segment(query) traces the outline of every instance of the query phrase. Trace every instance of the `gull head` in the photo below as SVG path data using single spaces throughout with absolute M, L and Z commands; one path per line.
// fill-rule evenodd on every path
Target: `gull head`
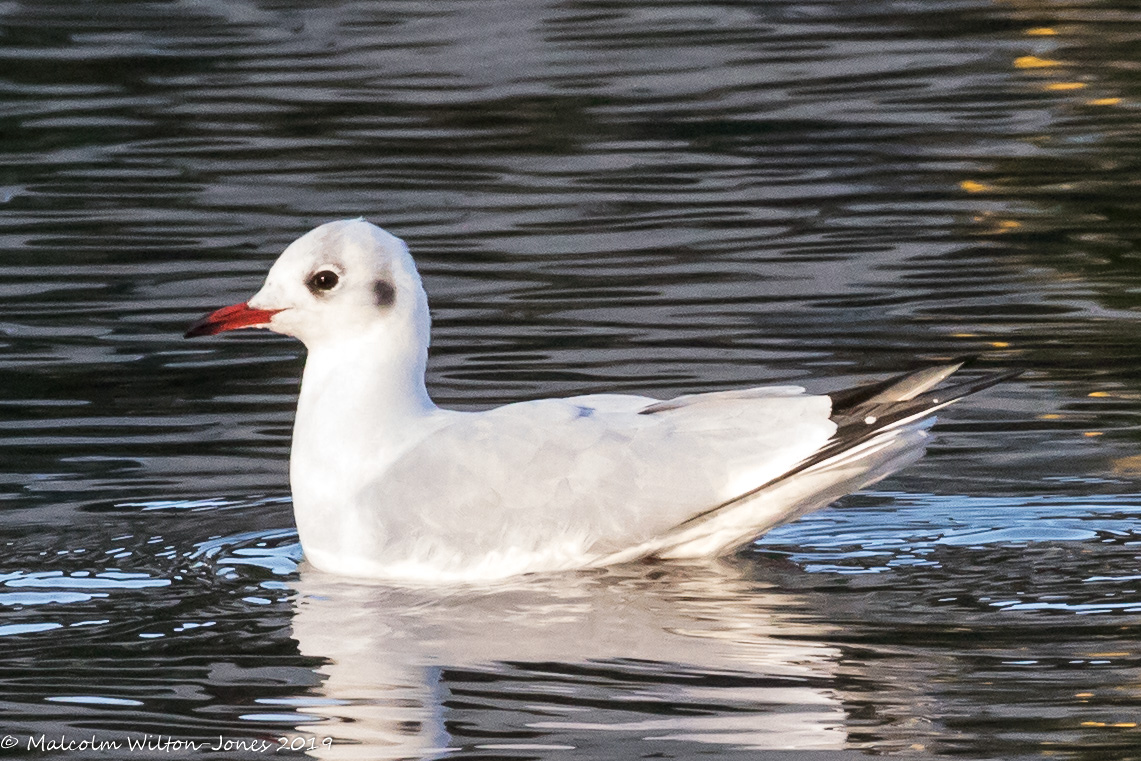
M 288 246 L 273 264 L 261 289 L 246 302 L 219 309 L 191 325 L 185 337 L 209 335 L 240 328 L 264 328 L 300 339 L 310 350 L 326 345 L 376 334 L 427 348 L 429 322 L 427 302 L 415 265 L 403 240 L 362 219 L 331 222 L 314 229 Z

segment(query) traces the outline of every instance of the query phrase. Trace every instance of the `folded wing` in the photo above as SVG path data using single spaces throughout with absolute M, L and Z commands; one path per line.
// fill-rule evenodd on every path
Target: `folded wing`
M 757 390 L 744 399 L 714 394 L 650 414 L 642 414 L 655 400 L 607 395 L 519 403 L 480 413 L 451 413 L 453 418 L 404 454 L 367 490 L 375 504 L 372 541 L 384 544 L 384 557 L 432 557 L 434 563 L 459 564 L 484 556 L 547 554 L 552 565 L 581 565 L 585 556 L 600 558 L 646 542 L 703 511 L 781 476 L 827 444 L 836 430 L 828 397 L 803 395 L 799 389 L 778 388 L 767 394 Z

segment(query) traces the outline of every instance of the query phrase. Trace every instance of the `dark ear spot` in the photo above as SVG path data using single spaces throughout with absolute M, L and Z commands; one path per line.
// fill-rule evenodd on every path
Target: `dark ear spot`
M 396 297 L 396 291 L 393 285 L 384 279 L 378 279 L 373 286 L 375 302 L 378 308 L 387 308 L 394 304 Z

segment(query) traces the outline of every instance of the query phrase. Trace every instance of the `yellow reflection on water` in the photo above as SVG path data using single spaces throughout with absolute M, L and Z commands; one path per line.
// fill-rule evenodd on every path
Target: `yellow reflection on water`
M 1018 57 L 1014 61 L 1014 67 L 1021 69 L 1025 69 L 1046 68 L 1060 66 L 1062 62 L 1055 60 L 1042 58 L 1032 55 Z

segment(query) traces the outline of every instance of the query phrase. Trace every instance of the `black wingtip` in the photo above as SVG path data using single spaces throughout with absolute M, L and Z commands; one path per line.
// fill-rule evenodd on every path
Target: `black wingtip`
M 930 399 L 932 403 L 943 406 L 957 400 L 981 391 L 1006 381 L 1020 376 L 1027 371 L 1023 368 L 992 372 L 978 378 L 933 390 L 916 398 L 918 399 Z
M 976 384 L 982 384 L 973 390 L 980 390 L 1023 373 L 1021 369 L 990 374 L 971 382 L 949 386 L 939 386 L 957 373 L 963 367 L 977 360 L 978 356 L 968 355 L 954 358 L 866 384 L 838 390 L 827 394 L 832 399 L 834 416 L 863 416 L 873 410 L 896 406 L 912 399 L 925 397 L 939 390 L 945 398 L 950 390 L 962 387 L 965 395 L 974 392 L 966 390 Z
M 880 430 L 924 418 L 961 399 L 1023 374 L 1025 369 L 1019 368 L 988 373 L 980 377 L 947 385 L 931 386 L 919 393 L 896 399 L 891 392 L 899 382 L 906 384 L 910 377 L 922 375 L 926 371 L 920 371 L 866 386 L 848 390 L 832 395 L 833 401 L 832 420 L 844 431 L 854 430 L 865 436 Z M 930 369 L 946 371 L 951 368 L 957 369 L 957 364 L 948 363 L 934 366 Z

